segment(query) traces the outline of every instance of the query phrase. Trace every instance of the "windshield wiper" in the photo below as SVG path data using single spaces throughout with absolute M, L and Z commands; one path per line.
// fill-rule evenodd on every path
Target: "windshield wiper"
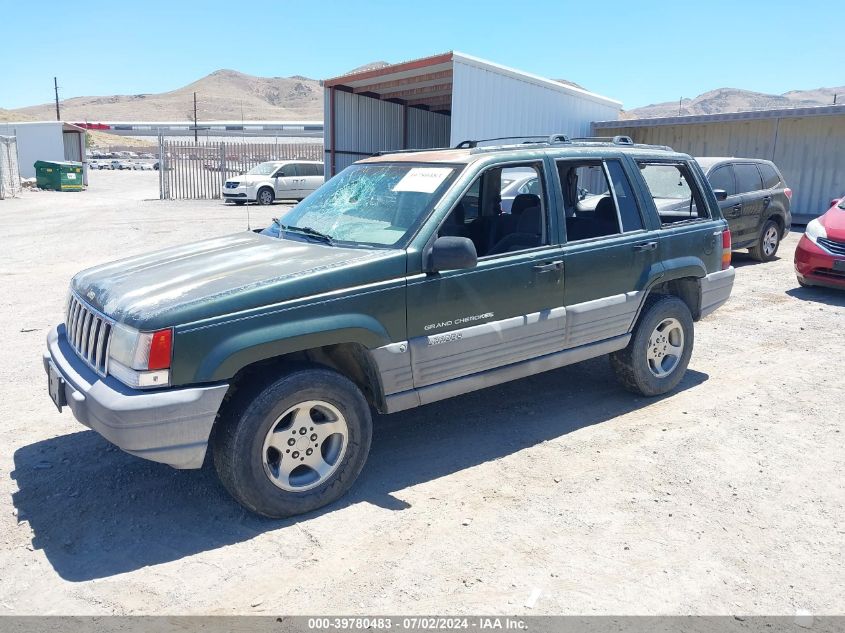
M 335 240 L 332 236 L 325 234 L 310 227 L 299 227 L 291 225 L 282 224 L 278 219 L 274 218 L 274 222 L 279 226 L 279 237 L 281 238 L 283 232 L 297 233 L 318 239 L 332 246 Z

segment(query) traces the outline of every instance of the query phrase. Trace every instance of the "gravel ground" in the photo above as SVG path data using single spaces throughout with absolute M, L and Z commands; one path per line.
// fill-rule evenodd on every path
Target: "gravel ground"
M 617 387 L 606 359 L 598 359 L 378 420 L 369 462 L 353 491 L 336 505 L 296 520 L 274 521 L 249 515 L 227 497 L 210 470 L 178 471 L 124 454 L 51 405 L 40 358 L 47 329 L 61 319 L 68 281 L 78 269 L 114 258 L 246 228 L 245 211 L 214 202 L 158 202 L 156 173 L 94 172 L 86 193 L 26 192 L 22 198 L 0 202 L 0 337 L 0 384 L 0 614 L 488 613 L 669 614 L 829 614 L 845 612 L 843 438 L 845 393 L 835 360 L 845 355 L 845 292 L 800 289 L 792 272 L 792 253 L 799 235 L 789 235 L 777 261 L 763 265 L 736 254 L 737 280 L 729 304 L 696 325 L 696 347 L 687 376 L 675 392 L 659 399 L 636 398 Z M 254 227 L 283 209 L 250 207 Z

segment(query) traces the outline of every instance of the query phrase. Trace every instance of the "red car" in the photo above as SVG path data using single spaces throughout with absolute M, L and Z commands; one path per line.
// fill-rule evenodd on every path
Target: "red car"
M 823 215 L 809 223 L 796 249 L 794 261 L 798 282 L 803 286 L 820 286 L 845 289 L 845 197 L 834 201 L 830 209 Z

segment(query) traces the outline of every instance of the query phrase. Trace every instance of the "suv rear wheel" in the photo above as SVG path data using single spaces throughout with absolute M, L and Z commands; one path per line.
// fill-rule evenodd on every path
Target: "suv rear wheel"
M 308 512 L 335 501 L 351 487 L 363 467 L 370 447 L 372 428 L 369 406 L 357 386 L 345 377 L 328 369 L 309 367 L 282 376 L 253 397 L 243 397 L 227 411 L 213 437 L 213 460 L 220 480 L 233 497 L 248 509 L 272 518 L 281 518 Z
M 617 377 L 627 390 L 646 396 L 656 396 L 672 390 L 684 376 L 692 353 L 694 338 L 693 321 L 688 306 L 676 296 L 655 296 L 648 299 L 627 347 L 610 355 L 612 365 Z
M 749 248 L 749 252 L 752 257 L 757 260 L 763 262 L 771 261 L 775 256 L 779 247 L 780 239 L 780 229 L 777 223 L 772 220 L 768 220 L 764 225 L 761 233 L 755 246 Z

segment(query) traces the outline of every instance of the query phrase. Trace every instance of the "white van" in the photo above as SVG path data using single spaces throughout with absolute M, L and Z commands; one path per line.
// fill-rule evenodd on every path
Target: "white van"
M 288 199 L 301 200 L 324 183 L 324 167 L 322 161 L 290 160 L 288 161 L 272 161 L 261 163 L 240 176 L 230 178 L 225 183 L 222 190 L 223 199 L 238 204 L 253 202 L 263 205 L 271 204 L 275 200 Z

